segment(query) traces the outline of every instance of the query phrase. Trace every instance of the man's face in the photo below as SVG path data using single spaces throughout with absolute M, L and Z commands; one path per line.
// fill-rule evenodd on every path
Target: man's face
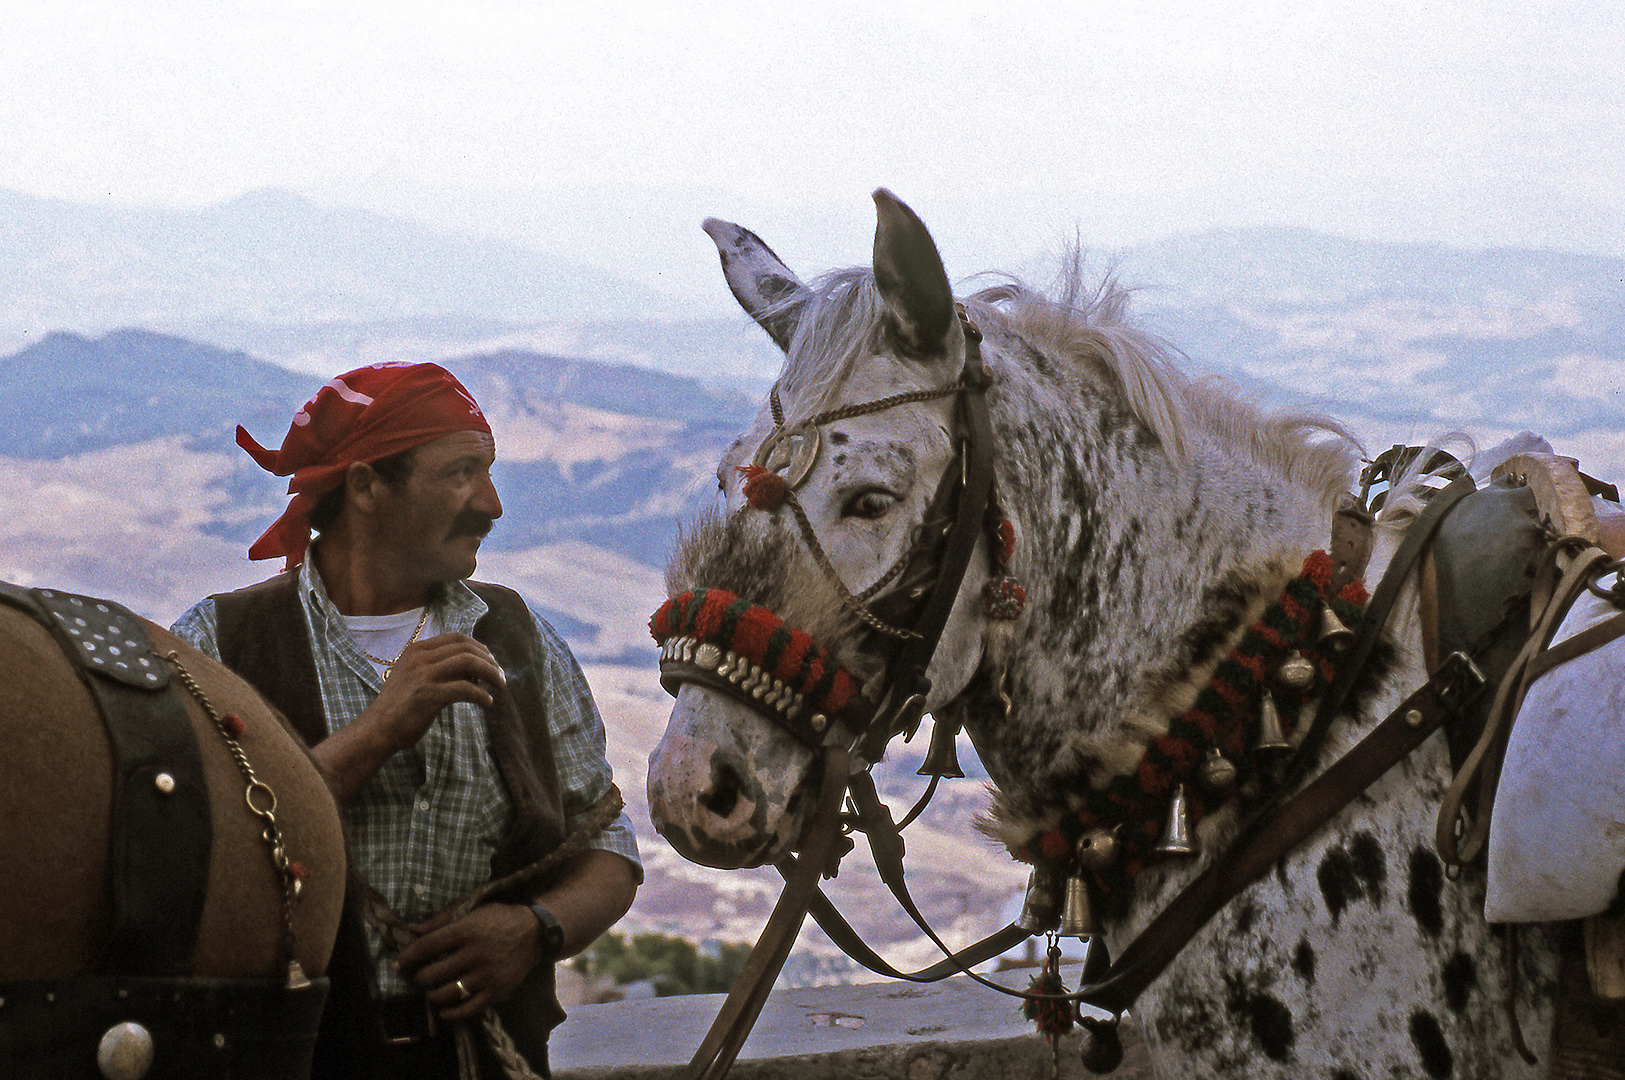
M 489 474 L 495 457 L 493 436 L 482 432 L 469 431 L 447 434 L 414 449 L 410 474 L 396 486 L 383 485 L 376 522 L 378 549 L 402 580 L 424 585 L 467 578 L 475 572 L 479 545 L 503 510 Z

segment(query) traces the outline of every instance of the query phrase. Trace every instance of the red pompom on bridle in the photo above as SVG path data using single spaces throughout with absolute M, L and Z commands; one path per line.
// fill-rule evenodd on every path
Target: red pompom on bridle
M 736 470 L 744 476 L 743 492 L 749 505 L 756 509 L 769 512 L 777 510 L 784 502 L 788 493 L 788 483 L 783 475 L 753 464 L 745 466 L 737 466 Z

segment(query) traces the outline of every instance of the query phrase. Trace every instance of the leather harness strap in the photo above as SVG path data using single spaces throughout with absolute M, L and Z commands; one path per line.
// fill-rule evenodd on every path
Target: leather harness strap
M 112 925 L 100 972 L 121 975 L 172 976 L 189 973 L 203 913 L 212 847 L 212 819 L 201 755 L 188 712 L 145 628 L 131 612 L 114 602 L 0 582 L 0 600 L 29 614 L 50 631 L 94 699 L 107 729 L 113 776 L 108 865 L 113 901 Z
M 1448 658 L 1430 681 L 1407 698 L 1365 738 L 1259 824 L 1191 883 L 1130 943 L 1105 979 L 1078 992 L 1080 1000 L 1115 1013 L 1126 1009 L 1200 929 L 1235 896 L 1425 741 L 1443 722 L 1480 692 L 1485 682 L 1469 658 L 1459 652 Z
M 1475 861 L 1483 852 L 1489 836 L 1490 813 L 1511 728 L 1533 680 L 1560 663 L 1606 643 L 1625 632 L 1625 614 L 1617 616 L 1565 642 L 1555 650 L 1547 650 L 1570 607 L 1599 567 L 1612 563 L 1612 558 L 1599 548 L 1589 547 L 1573 556 L 1554 586 L 1540 587 L 1544 602 L 1535 610 L 1535 626 L 1499 686 L 1481 735 L 1457 772 L 1442 801 L 1436 828 L 1435 845 L 1446 864 L 1459 865 Z M 1455 831 L 1468 793 L 1475 789 L 1478 809 L 1459 837 Z M 1556 559 L 1565 558 L 1560 544 L 1552 552 Z M 1559 564 L 1549 560 L 1544 567 L 1548 572 Z
M 832 869 L 836 856 L 840 804 L 846 788 L 849 754 L 840 747 L 831 747 L 824 756 L 822 780 L 801 855 L 785 870 L 786 886 L 718 1014 L 691 1061 L 689 1074 L 696 1080 L 718 1080 L 727 1073 L 761 1011 L 796 938 L 822 874 Z

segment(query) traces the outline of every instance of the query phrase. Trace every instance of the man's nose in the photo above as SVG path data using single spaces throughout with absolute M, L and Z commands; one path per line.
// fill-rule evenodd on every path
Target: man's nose
M 503 512 L 502 505 L 493 481 L 488 474 L 472 500 L 473 508 L 493 519 L 501 518 Z
M 492 481 L 491 477 L 486 476 L 486 480 L 476 496 L 479 501 L 479 511 L 493 520 L 502 516 L 502 500 L 497 493 L 496 482 Z

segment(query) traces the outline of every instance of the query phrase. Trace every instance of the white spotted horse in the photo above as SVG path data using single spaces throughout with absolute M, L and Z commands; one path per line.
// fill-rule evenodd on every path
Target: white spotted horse
M 654 825 L 689 860 L 721 868 L 778 863 L 791 881 L 758 950 L 768 983 L 807 905 L 841 944 L 885 972 L 815 888 L 840 841 L 820 839 L 836 819 L 867 833 L 883 875 L 916 919 L 901 876 L 902 843 L 865 770 L 928 712 L 936 725 L 924 772 L 953 776 L 952 736 L 966 731 L 997 789 L 982 829 L 1036 869 L 1019 933 L 1056 929 L 1057 893 L 1067 893 L 1064 929 L 1108 944 L 1116 964 L 1092 950 L 1078 999 L 1118 1016 L 1131 1005 L 1160 1076 L 1353 1080 L 1401 1077 L 1523 1078 L 1547 1074 L 1536 1050 L 1547 1047 L 1563 934 L 1539 924 L 1512 936 L 1483 919 L 1484 873 L 1470 858 L 1448 866 L 1435 851 L 1441 803 L 1452 783 L 1455 733 L 1434 732 L 1485 708 L 1484 640 L 1505 638 L 1507 608 L 1430 666 L 1424 647 L 1420 553 L 1474 482 L 1422 480 L 1428 457 L 1390 454 L 1362 474 L 1354 436 L 1323 416 L 1270 414 L 1221 385 L 1181 374 L 1175 350 L 1127 323 L 1123 289 L 1084 290 L 1076 259 L 1056 298 L 1008 283 L 956 302 L 931 236 L 912 211 L 881 189 L 873 264 L 804 283 L 750 230 L 708 220 L 731 291 L 788 356 L 768 402 L 718 465 L 724 509 L 691 525 L 668 565 L 669 598 L 651 621 L 675 707 L 647 772 Z M 729 1004 L 695 1059 L 697 1069 L 726 1070 L 735 1049 L 765 991 L 760 985 Z M 1116 1029 L 1093 1013 L 1086 1065 L 1109 1071 Z M 938 976 L 987 955 L 966 952 L 917 977 Z M 1386 479 L 1388 500 L 1374 516 L 1365 500 Z
M 339 811 L 316 765 L 274 711 L 238 677 L 163 629 L 108 601 L 0 583 L 0 649 L 8 659 L 0 687 L 0 845 L 6 868 L 0 883 L 0 1076 L 47 1080 L 141 1080 L 298 1080 L 308 1073 L 347 873 Z

